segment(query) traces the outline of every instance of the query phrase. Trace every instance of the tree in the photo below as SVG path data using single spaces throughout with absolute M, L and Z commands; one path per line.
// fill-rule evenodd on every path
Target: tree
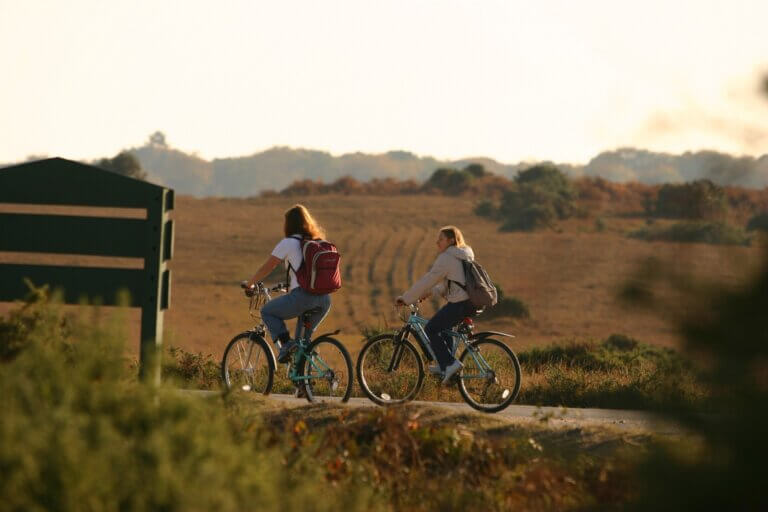
M 148 145 L 165 148 L 169 146 L 167 146 L 166 137 L 164 133 L 160 131 L 157 131 L 149 136 Z
M 503 221 L 501 229 L 511 231 L 529 231 L 542 227 L 553 227 L 556 221 L 568 218 L 574 214 L 576 209 L 575 204 L 576 192 L 567 177 L 556 167 L 550 164 L 537 165 L 519 173 L 515 180 L 515 187 L 504 193 L 499 209 L 499 215 Z
M 145 180 L 147 176 L 143 170 L 139 161 L 134 155 L 126 151 L 122 151 L 112 158 L 104 158 L 97 162 L 97 166 L 109 171 L 124 175 L 125 176 L 137 179 Z
M 683 184 L 665 184 L 659 191 L 654 210 L 654 214 L 659 217 L 704 220 L 722 220 L 727 213 L 727 197 L 723 188 L 716 185 L 710 180 L 705 179 Z

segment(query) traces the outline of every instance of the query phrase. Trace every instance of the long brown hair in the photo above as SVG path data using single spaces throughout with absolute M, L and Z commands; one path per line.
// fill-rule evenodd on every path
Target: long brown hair
M 325 238 L 325 233 L 323 229 L 313 218 L 306 207 L 300 204 L 296 204 L 285 212 L 284 233 L 286 237 L 297 234 L 314 239 L 320 239 Z
M 467 247 L 462 233 L 456 226 L 450 225 L 440 227 L 440 231 L 446 238 L 454 240 L 456 247 Z

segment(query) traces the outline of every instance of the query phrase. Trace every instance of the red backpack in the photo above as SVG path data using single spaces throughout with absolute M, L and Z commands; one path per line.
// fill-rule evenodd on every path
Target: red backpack
M 302 262 L 299 268 L 294 270 L 299 286 L 310 294 L 321 295 L 327 294 L 337 291 L 341 286 L 340 260 L 341 256 L 338 252 L 336 246 L 332 243 L 324 240 L 293 237 L 301 242 Z

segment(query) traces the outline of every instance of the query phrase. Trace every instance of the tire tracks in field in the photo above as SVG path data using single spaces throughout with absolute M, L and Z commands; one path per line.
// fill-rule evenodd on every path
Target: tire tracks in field
M 358 274 L 364 267 L 362 260 L 368 241 L 368 237 L 354 236 L 350 242 L 347 251 L 350 256 L 343 272 L 343 278 L 348 285 L 348 289 L 345 295 L 346 303 L 347 315 L 356 328 L 361 324 L 360 313 L 355 305 L 361 302 L 357 298 L 361 293 L 361 289 L 363 289 L 363 281 Z
M 374 317 L 378 316 L 380 310 L 379 303 L 379 297 L 384 292 L 383 287 L 386 278 L 379 268 L 382 255 L 387 251 L 387 248 L 392 246 L 391 242 L 395 231 L 386 234 L 383 239 L 378 245 L 369 261 L 368 270 L 368 280 L 370 288 L 369 297 L 370 304 L 372 311 Z
M 412 227 L 406 232 L 402 234 L 401 242 L 397 247 L 388 274 L 387 282 L 393 297 L 397 296 L 408 288 L 411 284 L 412 263 L 406 253 L 410 252 L 411 257 L 421 241 L 421 232 L 418 228 Z
M 416 264 L 416 258 L 423 244 L 423 241 L 426 235 L 427 229 L 421 228 L 416 231 L 420 234 L 416 238 L 413 244 L 411 252 L 408 258 L 407 275 L 407 280 L 411 285 L 414 281 L 414 268 Z

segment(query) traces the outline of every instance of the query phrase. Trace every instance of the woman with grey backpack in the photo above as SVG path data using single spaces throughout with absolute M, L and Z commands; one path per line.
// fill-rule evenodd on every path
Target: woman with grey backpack
M 413 284 L 411 288 L 395 300 L 396 305 L 404 305 L 411 304 L 433 295 L 443 296 L 448 302 L 426 323 L 425 330 L 437 360 L 437 365 L 429 368 L 430 372 L 443 376 L 443 384 L 447 384 L 455 374 L 461 370 L 462 364 L 453 355 L 446 340 L 441 336 L 441 332 L 452 328 L 466 317 L 474 315 L 478 308 L 470 300 L 470 296 L 465 290 L 467 282 L 463 261 L 474 261 L 474 253 L 471 247 L 467 245 L 461 232 L 457 227 L 449 225 L 440 228 L 437 240 L 438 255 L 430 270 Z

